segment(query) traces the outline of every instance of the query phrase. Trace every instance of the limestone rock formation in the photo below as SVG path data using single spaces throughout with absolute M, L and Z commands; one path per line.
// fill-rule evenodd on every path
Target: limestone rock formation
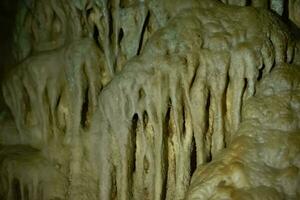
M 262 1 L 172 0 L 72 0 L 68 1 L 54 0 L 23 0 L 18 5 L 12 47 L 13 64 L 5 74 L 1 84 L 6 107 L 2 109 L 0 117 L 0 199 L 17 200 L 95 200 L 116 199 L 121 200 L 240 199 L 300 199 L 300 96 L 300 57 L 299 28 L 299 0 L 290 0 L 288 5 L 283 1 Z

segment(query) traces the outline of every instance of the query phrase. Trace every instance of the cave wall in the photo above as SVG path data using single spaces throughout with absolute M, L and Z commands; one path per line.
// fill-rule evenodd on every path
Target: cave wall
M 95 0 L 91 1 L 27 0 L 18 2 L 12 37 L 8 42 L 12 50 L 7 49 L 12 61 L 4 64 L 1 83 L 4 100 L 0 121 L 0 199 L 50 199 L 90 199 L 171 199 L 299 199 L 300 184 L 299 89 L 299 24 L 298 1 L 271 1 L 163 0 L 136 1 L 132 0 Z

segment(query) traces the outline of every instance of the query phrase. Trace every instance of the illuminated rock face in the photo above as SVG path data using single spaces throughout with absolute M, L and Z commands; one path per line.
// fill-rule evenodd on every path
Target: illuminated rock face
M 9 111 L 3 111 L 0 120 L 0 199 L 86 200 L 125 199 L 173 200 L 190 199 L 300 199 L 300 95 L 299 43 L 297 39 L 279 17 L 265 9 L 231 6 L 212 0 L 180 0 L 150 1 L 118 0 L 71 1 L 43 0 L 39 1 L 24 1 L 20 6 L 15 28 L 14 56 L 16 65 L 5 77 L 2 84 L 2 92 Z M 299 5 L 298 1 L 289 1 L 289 18 L 296 24 L 300 16 L 295 8 Z M 275 12 L 284 7 L 282 1 L 271 1 Z M 266 1 L 253 1 L 251 5 L 258 7 L 269 7 Z M 247 1 L 227 1 L 223 3 L 248 5 Z

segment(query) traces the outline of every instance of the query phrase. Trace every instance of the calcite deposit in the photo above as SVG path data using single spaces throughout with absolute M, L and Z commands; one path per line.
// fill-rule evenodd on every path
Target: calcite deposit
M 229 0 L 80 0 L 25 0 L 19 2 L 14 24 L 11 53 L 13 60 L 2 77 L 1 88 L 4 101 L 0 111 L 0 199 L 18 200 L 170 200 L 235 199 L 239 200 L 284 199 L 300 199 L 300 44 L 299 39 L 300 1 L 264 0 L 241 1 Z

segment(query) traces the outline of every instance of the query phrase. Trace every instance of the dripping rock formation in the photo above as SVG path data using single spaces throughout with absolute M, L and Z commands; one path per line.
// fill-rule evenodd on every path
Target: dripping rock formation
M 0 23 L 9 25 L 0 38 L 4 41 L 1 74 L 0 117 L 0 199 L 7 200 L 175 200 L 235 199 L 240 200 L 284 199 L 297 200 L 300 196 L 300 0 L 253 0 L 249 1 L 223 0 L 106 0 L 16 0 L 13 6 L 6 0 L 0 4 L 3 10 Z

